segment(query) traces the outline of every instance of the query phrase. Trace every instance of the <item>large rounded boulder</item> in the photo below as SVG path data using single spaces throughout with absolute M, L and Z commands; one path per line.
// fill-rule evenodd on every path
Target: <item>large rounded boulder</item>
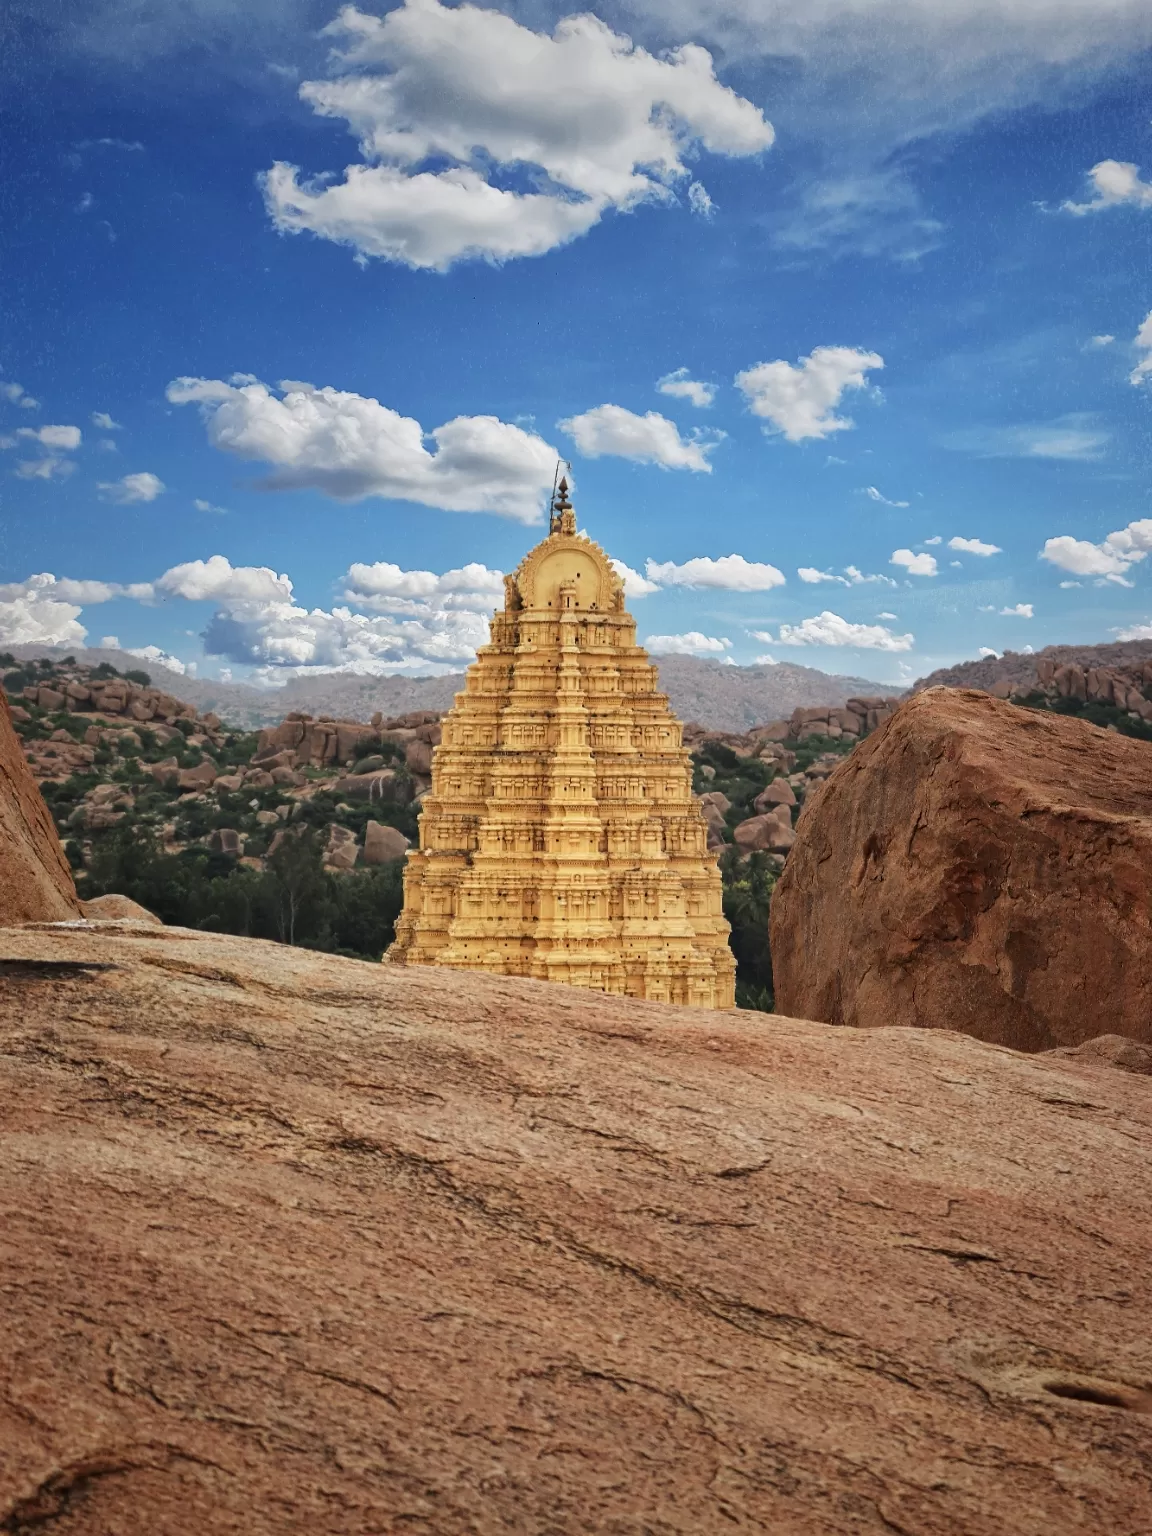
M 1106 1033 L 1152 1043 L 1152 745 L 1072 719 L 1021 708 L 977 691 L 934 688 L 908 699 L 887 724 L 854 751 L 810 800 L 799 822 L 796 842 L 772 900 L 771 943 L 777 1007 L 784 1013 L 853 1026 L 915 1026 L 960 1030 L 989 1042 L 1031 1051 L 1073 1045 Z

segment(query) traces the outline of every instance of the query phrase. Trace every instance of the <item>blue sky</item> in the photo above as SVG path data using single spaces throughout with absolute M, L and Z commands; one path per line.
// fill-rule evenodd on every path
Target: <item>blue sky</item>
M 580 522 L 626 567 L 641 636 L 660 648 L 747 662 L 766 656 L 898 682 L 986 649 L 1152 635 L 1152 261 L 1152 11 L 1133 0 L 635 0 L 587 15 L 552 5 L 347 7 L 296 0 L 62 0 L 50 7 L 11 0 L 0 132 L 6 147 L 0 409 L 0 643 L 118 640 L 212 674 L 280 681 L 298 667 L 420 672 L 460 668 L 483 637 L 500 578 L 535 540 L 557 454 L 571 461 Z

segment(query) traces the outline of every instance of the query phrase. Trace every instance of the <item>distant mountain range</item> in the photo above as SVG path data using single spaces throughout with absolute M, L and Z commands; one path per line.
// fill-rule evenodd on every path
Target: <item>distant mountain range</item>
M 377 710 L 389 717 L 419 709 L 446 710 L 464 684 L 463 672 L 433 677 L 388 676 L 336 673 L 293 679 L 275 690 L 182 675 L 119 650 L 25 645 L 6 648 L 18 658 L 74 656 L 77 661 L 94 666 L 106 661 L 121 671 L 144 669 L 159 686 L 204 712 L 213 711 L 234 727 L 253 728 L 275 724 L 292 711 L 368 721 Z M 859 677 L 833 675 L 792 663 L 742 667 L 688 657 L 667 655 L 653 657 L 676 714 L 684 721 L 696 721 L 711 729 L 736 732 L 790 716 L 795 707 L 842 705 L 851 695 L 895 695 L 899 690 Z

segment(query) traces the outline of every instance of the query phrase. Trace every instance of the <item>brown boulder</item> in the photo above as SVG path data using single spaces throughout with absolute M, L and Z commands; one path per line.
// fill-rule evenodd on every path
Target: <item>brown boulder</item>
M 56 827 L 37 786 L 12 723 L 6 696 L 0 689 L 0 927 L 31 921 L 56 921 L 76 917 L 80 911 L 71 870 L 62 851 Z
M 1152 1343 L 1152 1102 L 1145 1079 L 1069 1061 L 1022 1057 L 943 1032 L 851 1031 L 739 1012 L 725 1016 L 432 967 L 405 971 L 223 936 L 162 929 L 8 931 L 0 1003 L 2 1398 L 0 1526 L 38 1536 L 298 1536 L 635 1533 L 807 1536 L 1137 1536 L 1152 1524 Z
M 405 749 L 405 763 L 410 772 L 417 775 L 428 776 L 431 772 L 433 749 L 432 745 L 426 741 L 417 738 L 409 741 Z
M 780 743 L 789 738 L 790 724 L 788 720 L 780 720 L 766 725 L 754 728 L 749 734 L 753 737 L 770 743 Z
M 731 808 L 731 801 L 722 791 L 709 791 L 702 794 L 699 798 L 704 807 L 712 806 L 719 812 L 722 818 Z
M 1039 1051 L 1113 1033 L 1152 1044 L 1152 746 L 1074 719 L 1027 710 L 972 690 L 934 688 L 911 697 L 882 730 L 859 747 L 812 796 L 799 822 L 796 846 L 772 900 L 771 935 L 777 1005 L 783 1010 L 852 1025 L 908 1025 L 962 1030 L 988 1042 Z
M 794 791 L 785 779 L 776 778 L 752 802 L 758 813 L 767 813 L 772 806 L 783 806 L 790 807 L 796 805 L 797 799 Z
M 733 831 L 733 837 L 737 845 L 745 851 L 788 851 L 793 845 L 795 836 L 788 817 L 786 807 L 779 807 L 784 813 L 783 817 L 772 814 L 764 814 L 749 818 L 737 824 Z
M 216 828 L 211 831 L 207 839 L 207 847 L 212 851 L 231 855 L 238 857 L 244 853 L 244 836 L 235 828 Z
M 162 921 L 146 908 L 126 896 L 116 893 L 110 893 L 84 901 L 80 905 L 84 917 L 91 920 L 140 922 L 163 927 Z
M 338 824 L 331 824 L 328 830 L 328 836 L 323 855 L 323 864 L 325 868 L 337 871 L 344 871 L 352 869 L 358 860 L 360 850 L 353 831 Z
M 412 792 L 412 781 L 405 775 L 399 775 L 393 770 L 384 769 L 380 771 L 342 776 L 335 781 L 332 791 L 344 798 L 403 804 L 410 800 Z
M 336 743 L 335 756 L 337 761 L 344 763 L 358 754 L 361 744 L 370 740 L 374 734 L 369 727 L 357 722 L 349 723 L 341 723 L 336 726 Z
M 396 828 L 377 822 L 369 822 L 365 828 L 363 851 L 363 862 L 367 865 L 376 865 L 403 858 L 409 845 L 408 839 Z
M 723 812 L 717 804 L 709 798 L 702 797 L 702 814 L 705 822 L 710 831 L 714 832 L 720 841 L 724 841 L 724 834 L 727 824 Z
M 179 771 L 177 778 L 177 784 L 180 789 L 186 791 L 195 791 L 204 789 L 212 785 L 217 777 L 217 767 L 210 759 L 206 758 L 197 766 Z
M 1106 1065 L 1142 1075 L 1152 1076 L 1152 1047 L 1137 1042 L 1118 1035 L 1104 1035 L 1089 1040 L 1078 1046 L 1057 1048 L 1049 1053 L 1052 1057 L 1076 1060 L 1088 1065 Z
M 178 761 L 174 756 L 150 765 L 147 771 L 162 787 L 172 788 L 176 786 L 180 771 Z
M 277 767 L 294 765 L 296 760 L 296 751 L 292 748 L 276 748 L 268 747 L 262 751 L 258 750 L 253 757 L 251 762 L 266 771 L 272 771 Z

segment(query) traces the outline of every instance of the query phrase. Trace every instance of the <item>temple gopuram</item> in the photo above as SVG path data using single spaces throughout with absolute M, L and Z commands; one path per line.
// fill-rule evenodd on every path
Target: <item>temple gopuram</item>
M 691 787 L 691 765 L 680 730 L 624 604 L 624 587 L 603 550 L 579 531 L 563 479 L 552 504 L 550 533 L 505 581 L 505 604 L 442 725 L 442 739 L 433 757 L 431 791 L 422 804 L 419 847 L 407 854 L 404 907 L 386 963 L 445 966 L 547 980 L 630 997 L 719 1009 L 734 1007 L 734 968 L 715 857 L 706 850 L 706 826 Z

